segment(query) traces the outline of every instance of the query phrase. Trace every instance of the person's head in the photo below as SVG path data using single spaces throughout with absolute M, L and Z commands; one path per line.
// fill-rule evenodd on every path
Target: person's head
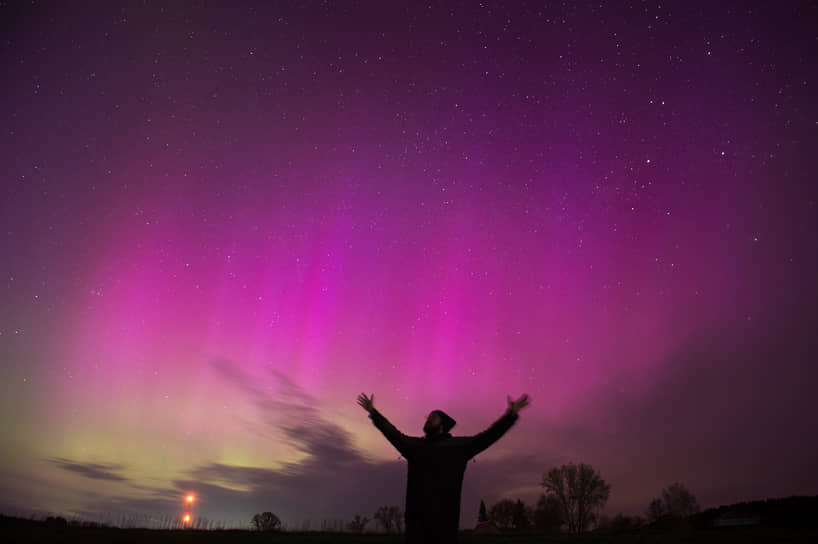
M 452 418 L 440 410 L 433 410 L 428 416 L 423 428 L 423 430 L 426 436 L 434 436 L 448 432 L 456 423 Z
M 442 433 L 442 419 L 437 412 L 433 411 L 428 416 L 423 428 L 424 433 L 428 436 L 436 435 Z

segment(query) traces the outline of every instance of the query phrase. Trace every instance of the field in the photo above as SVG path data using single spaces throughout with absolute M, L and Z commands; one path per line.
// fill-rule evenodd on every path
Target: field
M 0 536 L 5 542 L 38 543 L 74 542 L 81 543 L 116 543 L 187 544 L 281 543 L 290 544 L 403 544 L 403 535 L 298 532 L 264 533 L 236 530 L 206 531 L 92 528 L 6 527 L 0 530 Z M 818 529 L 791 529 L 746 528 L 696 531 L 685 534 L 633 534 L 619 535 L 589 534 L 580 536 L 564 535 L 480 535 L 461 533 L 459 544 L 549 544 L 654 543 L 748 543 L 789 543 L 818 542 Z

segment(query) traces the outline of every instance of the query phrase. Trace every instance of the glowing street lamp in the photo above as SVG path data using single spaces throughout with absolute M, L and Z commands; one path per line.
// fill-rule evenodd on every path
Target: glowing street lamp
M 182 519 L 184 527 L 192 527 L 191 523 L 192 519 L 191 512 L 193 509 L 195 498 L 194 494 L 190 493 L 185 496 L 184 501 L 187 507 L 185 509 L 186 511 Z

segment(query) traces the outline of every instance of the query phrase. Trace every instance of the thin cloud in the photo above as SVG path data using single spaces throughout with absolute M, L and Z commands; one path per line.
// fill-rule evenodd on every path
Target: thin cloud
M 115 481 L 127 481 L 128 479 L 113 472 L 125 469 L 124 465 L 113 464 L 81 463 L 63 458 L 49 458 L 47 460 L 64 470 L 76 473 L 91 479 Z

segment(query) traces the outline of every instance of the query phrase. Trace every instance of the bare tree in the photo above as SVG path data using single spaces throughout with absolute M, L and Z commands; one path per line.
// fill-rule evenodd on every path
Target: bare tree
M 699 505 L 694 495 L 682 484 L 677 482 L 670 485 L 662 490 L 662 496 L 661 500 L 664 508 L 664 514 L 669 515 L 675 518 L 686 518 L 699 511 Z
M 378 521 L 386 532 L 392 532 L 394 514 L 390 507 L 386 506 L 382 506 L 373 514 L 373 518 Z
M 366 517 L 361 517 L 360 515 L 356 515 L 354 519 L 347 524 L 347 528 L 350 532 L 357 533 L 362 533 L 366 525 L 370 520 Z
M 255 528 L 259 531 L 275 531 L 279 530 L 281 526 L 281 522 L 277 516 L 271 512 L 264 512 L 253 515 L 252 522 Z
M 395 528 L 397 533 L 402 533 L 403 531 L 404 514 L 400 507 L 396 506 L 389 506 L 389 515 L 391 516 L 392 522 Z
M 561 505 L 563 518 L 568 527 L 569 532 L 578 534 L 584 531 L 596 519 L 596 512 L 605 505 L 610 495 L 610 487 L 590 465 L 569 463 L 553 469 L 543 476 L 541 484 L 547 491 L 555 496 Z

